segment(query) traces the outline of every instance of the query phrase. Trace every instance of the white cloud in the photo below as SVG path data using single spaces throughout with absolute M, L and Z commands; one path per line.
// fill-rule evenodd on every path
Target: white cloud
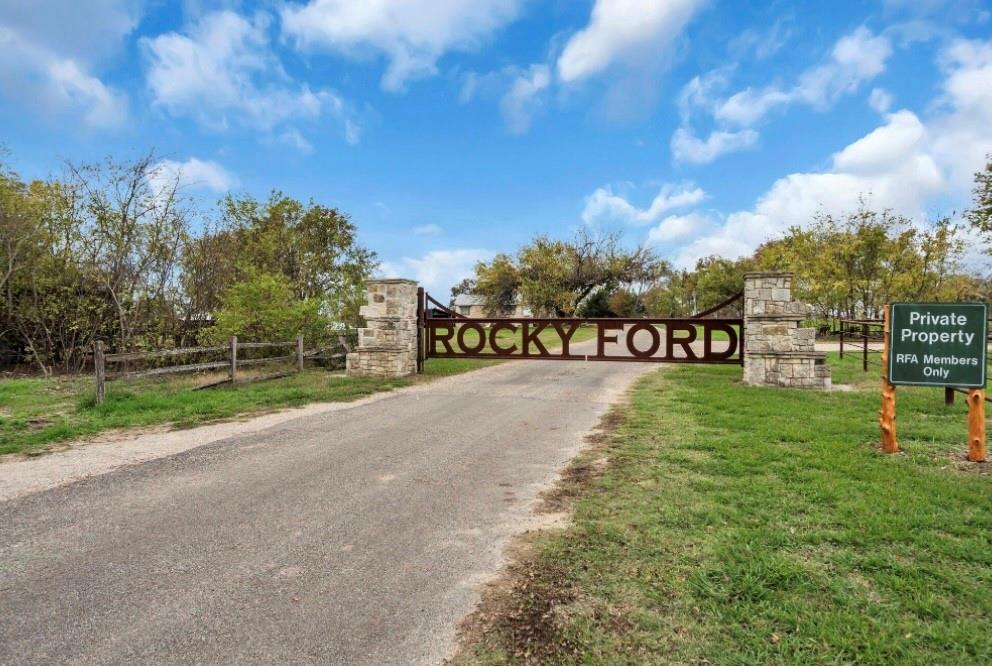
M 515 134 L 523 134 L 529 130 L 533 115 L 540 107 L 542 103 L 540 95 L 550 84 L 550 68 L 546 65 L 532 65 L 526 72 L 518 76 L 502 98 L 500 104 L 502 114 L 509 131 Z
M 892 106 L 894 100 L 892 94 L 881 88 L 874 88 L 869 95 L 869 106 L 878 113 L 883 114 L 888 113 Z
M 498 98 L 501 115 L 508 132 L 515 134 L 525 134 L 530 128 L 534 117 L 543 107 L 552 82 L 551 71 L 549 65 L 537 63 L 525 69 L 513 65 L 483 74 L 468 71 L 462 75 L 459 100 L 463 105 L 477 98 Z
M 970 188 L 974 172 L 984 166 L 986 154 L 992 153 L 992 63 L 992 41 L 958 40 L 947 48 L 941 58 L 941 65 L 946 76 L 941 97 L 937 100 L 944 111 L 932 124 L 933 150 L 938 160 L 947 166 L 953 186 L 959 191 L 966 191 Z
M 603 72 L 615 63 L 637 61 L 647 56 L 655 56 L 678 36 L 695 13 L 705 4 L 705 0 L 596 0 L 588 26 L 571 37 L 557 61 L 558 76 L 565 83 L 575 82 Z
M 836 42 L 827 61 L 805 70 L 791 87 L 772 85 L 757 88 L 749 87 L 720 100 L 716 94 L 726 86 L 733 66 L 716 69 L 701 77 L 697 75 L 682 88 L 678 101 L 682 124 L 673 135 L 670 144 L 674 159 L 679 162 L 708 163 L 722 155 L 752 147 L 760 137 L 752 128 L 775 108 L 800 103 L 819 109 L 825 109 L 843 94 L 854 92 L 864 83 L 882 74 L 893 49 L 888 37 L 875 35 L 863 25 Z M 699 138 L 691 128 L 692 115 L 698 109 L 714 117 L 717 125 L 706 139 Z M 873 103 L 882 104 L 885 99 L 875 94 Z
M 454 250 L 434 250 L 418 258 L 404 257 L 396 261 L 384 261 L 380 267 L 379 274 L 385 277 L 398 277 L 416 280 L 422 286 L 436 295 L 447 294 L 451 286 L 463 279 L 474 275 L 475 265 L 480 261 L 487 261 L 496 253 L 483 249 L 456 249 Z
M 770 27 L 763 30 L 749 29 L 745 30 L 730 42 L 728 46 L 729 51 L 735 58 L 739 59 L 751 52 L 757 60 L 764 60 L 779 52 L 793 36 L 793 32 L 785 19 L 778 19 Z
M 726 86 L 730 75 L 734 69 L 733 65 L 712 70 L 702 76 L 697 75 L 684 85 L 679 94 L 677 100 L 680 115 L 684 124 L 690 120 L 694 109 L 701 108 L 711 113 L 716 105 L 717 93 Z
M 714 113 L 715 118 L 719 121 L 731 123 L 740 126 L 748 126 L 754 124 L 765 116 L 769 111 L 777 106 L 787 104 L 793 100 L 793 96 L 789 93 L 774 87 L 759 89 L 748 88 L 737 93 L 719 103 Z
M 153 182 L 159 189 L 177 182 L 180 188 L 199 188 L 218 192 L 229 190 L 237 184 L 237 179 L 219 164 L 213 161 L 206 161 L 195 158 L 190 158 L 183 162 L 179 162 L 169 159 L 161 160 L 151 168 Z
M 16 34 L 18 38 L 61 57 L 73 60 L 82 65 L 91 65 L 119 52 L 124 38 L 130 34 L 138 24 L 147 3 L 142 0 L 88 0 L 84 2 L 68 0 L 2 0 L 0 4 L 0 26 Z
M 716 106 L 714 113 L 716 120 L 741 126 L 750 126 L 758 122 L 774 107 L 795 103 L 804 103 L 818 109 L 826 108 L 843 94 L 853 92 L 863 83 L 876 77 L 884 71 L 886 63 L 892 52 L 892 45 L 885 35 L 874 35 L 867 27 L 862 26 L 837 41 L 827 62 L 804 71 L 792 88 L 784 89 L 777 86 L 770 86 L 760 89 L 748 88 L 737 93 Z
M 586 198 L 582 219 L 585 224 L 593 225 L 616 222 L 640 226 L 656 223 L 668 211 L 698 204 L 706 198 L 705 191 L 690 184 L 677 185 L 665 184 L 646 209 L 639 209 L 625 198 L 616 194 L 608 187 L 599 188 Z
M 236 124 L 269 132 L 295 121 L 316 120 L 326 113 L 340 121 L 346 141 L 357 142 L 357 128 L 343 99 L 328 89 L 312 90 L 307 84 L 297 84 L 290 79 L 269 47 L 269 19 L 260 13 L 249 19 L 230 11 L 220 11 L 203 16 L 184 33 L 172 32 L 140 40 L 149 65 L 147 83 L 156 105 L 176 116 L 187 116 L 208 127 L 222 130 Z M 283 129 L 283 138 L 303 149 L 302 137 L 294 128 Z
M 925 122 L 911 111 L 902 110 L 887 114 L 882 125 L 833 154 L 829 170 L 791 174 L 777 180 L 751 209 L 728 214 L 718 231 L 695 240 L 681 249 L 675 261 L 682 266 L 692 265 L 699 257 L 716 254 L 733 257 L 750 253 L 760 243 L 786 230 L 790 225 L 806 226 L 819 209 L 840 215 L 856 209 L 862 196 L 875 209 L 888 208 L 913 220 L 922 220 L 933 201 L 956 201 L 966 205 L 974 173 L 984 166 L 986 157 L 992 149 L 992 41 L 957 40 L 946 46 L 939 60 L 945 76 L 933 117 Z
M 758 133 L 751 129 L 745 129 L 738 131 L 714 130 L 705 141 L 694 135 L 691 129 L 680 127 L 673 135 L 671 141 L 671 148 L 673 156 L 676 161 L 698 164 L 707 164 L 725 154 L 749 148 L 755 145 L 758 139 Z
M 125 123 L 128 113 L 127 97 L 104 82 L 92 72 L 99 62 L 118 50 L 124 38 L 135 27 L 140 16 L 141 3 L 132 1 L 96 0 L 91 3 L 64 3 L 53 0 L 40 0 L 30 3 L 0 2 L 0 91 L 15 103 L 28 105 L 45 115 L 79 115 L 86 126 L 93 128 L 117 127 Z
M 429 224 L 421 225 L 414 228 L 414 234 L 422 236 L 437 236 L 443 234 L 443 228 L 436 224 L 431 223 Z
M 890 209 L 912 218 L 922 217 L 928 200 L 945 192 L 947 183 L 941 167 L 930 152 L 932 137 L 927 127 L 910 111 L 903 110 L 889 115 L 886 123 L 834 154 L 830 169 L 822 172 L 794 173 L 777 180 L 749 211 L 738 211 L 727 216 L 724 225 L 710 236 L 698 239 L 683 249 L 676 260 L 679 265 L 691 265 L 699 258 L 716 252 L 734 258 L 753 251 L 758 244 L 783 232 L 789 227 L 807 225 L 819 210 L 840 214 L 855 210 L 863 197 L 875 209 Z
M 278 139 L 284 144 L 294 148 L 300 152 L 306 154 L 312 154 L 314 149 L 312 144 L 295 128 L 291 128 L 279 134 Z
M 700 257 L 716 253 L 732 257 L 748 254 L 760 243 L 785 231 L 789 227 L 807 225 L 819 209 L 839 215 L 855 210 L 863 197 L 875 209 L 888 208 L 911 219 L 923 219 L 929 202 L 939 197 L 966 198 L 973 174 L 983 166 L 986 155 L 992 151 L 992 135 L 987 131 L 992 121 L 992 42 L 958 41 L 943 54 L 947 73 L 942 100 L 944 111 L 926 124 L 912 111 L 903 110 L 887 115 L 885 123 L 832 155 L 831 168 L 823 172 L 795 173 L 778 179 L 750 210 L 728 214 L 722 227 L 709 236 L 699 238 L 682 249 L 676 260 L 679 265 L 690 266 Z
M 401 92 L 409 81 L 437 74 L 437 61 L 449 50 L 473 50 L 498 29 L 511 22 L 518 16 L 524 0 L 312 0 L 304 5 L 291 4 L 281 9 L 283 32 L 303 48 L 325 47 L 348 55 L 359 55 L 370 52 L 386 54 L 390 62 L 382 80 L 383 89 Z
M 670 243 L 698 236 L 712 226 L 712 222 L 708 216 L 699 212 L 694 211 L 684 215 L 674 215 L 665 218 L 655 227 L 650 230 L 647 239 L 648 245 L 658 245 Z

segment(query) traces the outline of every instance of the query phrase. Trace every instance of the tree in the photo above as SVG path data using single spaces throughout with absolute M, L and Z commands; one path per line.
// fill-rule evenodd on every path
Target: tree
M 242 277 L 237 265 L 240 248 L 238 235 L 231 230 L 208 225 L 199 235 L 187 235 L 182 252 L 181 299 L 180 309 L 182 320 L 180 339 L 184 342 L 194 337 L 202 321 L 221 308 L 225 291 Z
M 483 297 L 490 311 L 504 311 L 495 308 L 512 307 L 518 298 L 535 312 L 565 316 L 574 316 L 584 301 L 596 290 L 605 288 L 610 292 L 620 286 L 634 287 L 653 283 L 667 268 L 647 247 L 623 248 L 618 234 L 596 236 L 582 230 L 571 242 L 540 236 L 520 249 L 515 256 L 500 255 L 490 262 L 481 262 L 476 269 L 478 293 Z
M 232 335 L 238 336 L 239 341 L 260 342 L 289 341 L 301 334 L 309 341 L 321 340 L 327 333 L 327 321 L 320 313 L 320 302 L 316 299 L 298 299 L 290 282 L 283 274 L 260 272 L 251 272 L 245 279 L 231 286 L 224 295 L 222 304 L 215 316 L 215 325 L 204 334 L 204 339 L 216 343 L 226 341 Z
M 498 254 L 489 262 L 479 262 L 476 266 L 475 292 L 483 299 L 483 307 L 486 312 L 496 316 L 514 311 L 517 301 L 517 296 L 520 284 L 520 276 L 517 268 L 512 258 L 505 254 Z
M 646 313 L 644 303 L 638 294 L 631 290 L 626 288 L 619 288 L 610 295 L 608 302 L 610 310 L 613 316 L 629 318 L 642 316 Z
M 819 213 L 808 228 L 792 227 L 783 238 L 767 242 L 756 252 L 756 264 L 763 269 L 788 270 L 795 274 L 794 288 L 798 298 L 814 306 L 819 316 L 825 318 L 845 318 L 880 317 L 882 305 L 893 300 L 953 300 L 961 297 L 969 282 L 951 279 L 956 273 L 963 247 L 956 227 L 945 217 L 922 228 L 889 211 L 873 211 L 863 204 L 858 210 L 839 218 L 827 213 Z
M 596 318 L 612 317 L 617 316 L 611 306 L 611 300 L 613 295 L 607 288 L 603 287 L 596 290 L 589 295 L 582 303 L 579 307 L 578 315 L 585 318 Z
M 695 267 L 693 284 L 694 290 L 694 307 L 693 312 L 685 314 L 693 314 L 709 309 L 729 299 L 743 290 L 743 277 L 746 272 L 753 269 L 754 261 L 749 257 L 741 259 L 732 260 L 720 257 L 710 256 L 698 260 Z
M 978 230 L 986 234 L 992 233 L 992 155 L 988 155 L 984 169 L 975 173 L 974 180 L 975 185 L 973 190 L 974 200 L 973 208 L 967 212 L 966 216 L 972 226 Z
M 102 163 L 76 165 L 68 163 L 66 177 L 54 190 L 58 199 L 54 211 L 60 225 L 75 234 L 73 251 L 87 273 L 114 307 L 120 348 L 129 348 L 136 333 L 151 334 L 153 330 L 161 334 L 153 342 L 159 346 L 171 332 L 163 329 L 161 322 L 175 323 L 173 306 L 181 245 L 189 227 L 189 212 L 178 192 L 178 174 L 169 174 L 157 162 L 157 157 L 150 152 L 130 162 L 119 162 L 109 159 Z
M 475 294 L 477 289 L 476 281 L 471 278 L 465 278 L 451 287 L 451 297 L 449 303 L 452 307 L 456 298 L 461 295 L 466 294 Z
M 33 239 L 38 232 L 39 212 L 36 199 L 32 197 L 28 187 L 13 173 L 0 164 L 0 293 L 5 295 L 4 302 L 8 312 L 12 306 L 12 294 L 9 288 L 9 283 L 15 272 L 23 268 L 23 258 L 28 251 Z
M 179 177 L 151 152 L 132 160 L 67 165 L 61 177 L 26 184 L 0 163 L 0 354 L 6 362 L 32 362 L 43 372 L 80 370 L 95 339 L 104 341 L 109 350 L 116 351 L 189 344 L 202 322 L 223 314 L 227 322 L 250 322 L 254 329 L 267 329 L 273 321 L 290 321 L 316 309 L 321 322 L 311 335 L 325 335 L 328 322 L 357 325 L 367 279 L 376 267 L 375 255 L 357 243 L 357 230 L 348 217 L 337 210 L 311 202 L 305 204 L 274 191 L 265 203 L 249 197 L 225 197 L 215 223 L 201 223 L 199 233 L 192 232 L 195 212 L 190 201 L 180 196 Z M 247 316 L 249 297 L 262 298 L 266 291 L 282 300 L 279 311 L 263 312 L 256 321 Z M 259 275 L 289 284 L 289 300 L 279 289 Z
M 240 252 L 232 259 L 241 275 L 247 273 L 246 266 L 262 272 L 283 274 L 287 279 L 297 299 L 318 299 L 326 315 L 335 321 L 356 325 L 360 320 L 358 312 L 365 299 L 365 282 L 378 265 L 375 253 L 357 244 L 357 229 L 348 216 L 335 209 L 310 202 L 306 205 L 275 190 L 264 204 L 248 196 L 235 197 L 230 195 L 223 201 L 222 229 L 235 237 Z
M 167 337 L 176 319 L 173 307 L 180 244 L 188 226 L 187 214 L 176 194 L 175 182 L 160 174 L 151 153 L 130 162 L 107 161 L 99 164 L 67 165 L 62 178 L 25 185 L 5 173 L 0 216 L 3 220 L 6 308 L 3 329 L 6 340 L 16 335 L 17 345 L 8 343 L 47 374 L 57 365 L 68 371 L 78 370 L 94 339 L 108 340 L 113 348 L 133 347 L 140 339 L 158 345 Z

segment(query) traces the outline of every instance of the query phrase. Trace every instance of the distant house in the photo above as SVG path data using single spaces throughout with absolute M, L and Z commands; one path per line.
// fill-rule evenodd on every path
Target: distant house
M 467 317 L 476 318 L 503 317 L 531 317 L 532 313 L 530 309 L 518 302 L 513 311 L 504 313 L 489 313 L 485 310 L 483 300 L 480 296 L 473 294 L 460 294 L 455 297 L 452 308 L 456 313 Z
M 487 316 L 484 310 L 482 298 L 474 294 L 463 293 L 457 295 L 454 299 L 452 309 L 457 313 L 469 317 L 481 318 Z

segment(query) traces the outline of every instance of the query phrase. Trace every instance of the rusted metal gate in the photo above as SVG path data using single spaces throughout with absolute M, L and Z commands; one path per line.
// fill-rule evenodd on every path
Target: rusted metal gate
M 467 317 L 448 308 L 421 289 L 418 302 L 419 340 L 418 369 L 422 369 L 425 360 L 431 358 L 516 359 L 583 361 L 651 362 L 713 364 L 743 364 L 743 318 L 715 318 L 715 314 L 744 300 L 742 292 L 712 308 L 688 318 L 617 318 Z M 594 353 L 574 352 L 572 339 L 582 326 L 595 326 Z M 547 331 L 553 331 L 552 342 L 540 338 Z M 512 334 L 512 338 L 500 337 L 504 332 Z

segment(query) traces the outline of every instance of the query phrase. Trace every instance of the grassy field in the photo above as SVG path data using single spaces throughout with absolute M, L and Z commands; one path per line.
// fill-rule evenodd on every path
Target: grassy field
M 729 339 L 729 336 L 724 331 L 715 330 L 713 333 L 713 341 L 725 341 Z M 696 327 L 698 339 L 703 341 L 704 330 L 703 326 L 697 325 Z M 740 326 L 734 326 L 734 330 L 737 332 L 739 341 L 740 331 Z
M 162 378 L 112 381 L 107 384 L 107 400 L 101 405 L 95 405 L 93 377 L 38 379 L 14 379 L 0 381 L 0 454 L 43 452 L 47 445 L 88 437 L 110 430 L 168 424 L 185 427 L 220 419 L 317 402 L 349 401 L 435 377 L 455 374 L 483 367 L 491 362 L 465 359 L 433 359 L 425 367 L 425 373 L 418 378 L 400 379 L 347 378 L 340 374 L 317 369 L 277 379 L 231 386 L 220 386 L 198 391 L 194 388 L 220 376 L 184 375 Z
M 739 384 L 740 369 L 728 367 L 672 367 L 639 381 L 628 405 L 615 414 L 616 428 L 572 466 L 556 497 L 573 497 L 574 524 L 566 530 L 539 533 L 514 563 L 503 586 L 488 596 L 471 625 L 459 663 L 493 663 L 936 664 L 992 664 L 992 464 L 967 464 L 965 405 L 943 406 L 942 390 L 899 388 L 899 437 L 906 454 L 890 456 L 879 453 L 877 372 L 862 374 L 857 359 L 832 357 L 836 381 L 859 384 L 860 390 L 829 393 L 750 388 Z
M 199 386 L 223 375 L 188 375 L 108 382 L 106 402 L 95 405 L 93 380 L 91 376 L 45 379 L 14 379 L 0 381 L 0 454 L 44 452 L 51 445 L 93 436 L 105 431 L 168 424 L 185 427 L 226 418 L 317 402 L 348 401 L 417 382 L 474 370 L 500 361 L 464 359 L 428 359 L 422 376 L 406 379 L 355 379 L 322 370 L 309 370 L 301 374 L 259 382 L 194 390 Z M 573 337 L 576 342 L 593 337 L 595 329 L 583 326 Z M 553 330 L 543 332 L 540 337 L 550 347 L 556 346 L 558 339 Z M 499 338 L 508 342 L 514 336 L 504 331 Z

